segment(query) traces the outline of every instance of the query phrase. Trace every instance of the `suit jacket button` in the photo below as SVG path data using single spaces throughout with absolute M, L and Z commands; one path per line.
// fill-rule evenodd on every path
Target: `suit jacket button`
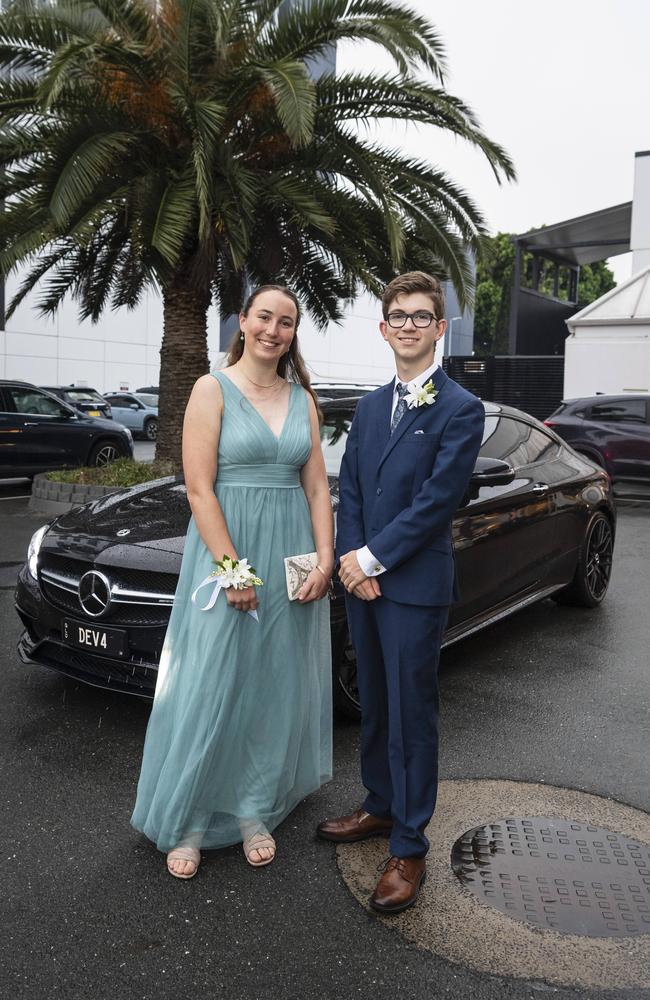
M 382 491 L 382 489 L 381 488 L 377 488 L 376 493 L 377 496 L 381 495 Z

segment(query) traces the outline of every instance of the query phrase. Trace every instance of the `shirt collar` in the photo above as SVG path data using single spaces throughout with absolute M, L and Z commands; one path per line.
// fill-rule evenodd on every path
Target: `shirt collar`
M 419 389 L 424 385 L 439 367 L 438 363 L 434 361 L 432 365 L 409 382 L 408 385 Z M 393 391 L 396 392 L 397 383 L 400 381 L 396 373 L 394 382 Z

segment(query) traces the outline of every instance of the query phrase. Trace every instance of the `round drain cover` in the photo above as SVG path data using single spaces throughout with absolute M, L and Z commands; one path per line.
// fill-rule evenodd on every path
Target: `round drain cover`
M 619 937 L 650 933 L 650 847 L 613 831 L 586 824 L 542 817 L 506 818 L 468 831 L 454 844 L 451 861 L 454 872 L 472 893 L 501 912 L 539 927 L 572 934 L 600 937 Z

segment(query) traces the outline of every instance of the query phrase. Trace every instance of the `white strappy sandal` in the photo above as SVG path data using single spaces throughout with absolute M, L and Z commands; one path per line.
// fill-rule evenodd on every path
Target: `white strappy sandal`
M 194 877 L 197 873 L 201 858 L 199 849 L 188 847 L 178 847 L 171 850 L 167 855 L 167 867 L 170 874 L 175 877 L 181 879 L 189 879 Z M 169 864 L 176 861 L 185 861 L 194 865 L 194 870 L 189 873 L 180 873 L 173 870 Z
M 243 841 L 243 848 L 246 859 L 251 866 L 256 867 L 264 866 L 269 864 L 274 860 L 276 851 L 276 843 L 269 833 L 263 833 L 258 831 Z M 270 857 L 257 861 L 251 859 L 251 853 L 254 851 L 259 852 L 263 850 L 273 851 Z

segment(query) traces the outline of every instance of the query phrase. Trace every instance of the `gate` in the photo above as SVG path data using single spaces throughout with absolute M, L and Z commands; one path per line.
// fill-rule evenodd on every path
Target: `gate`
M 497 356 L 484 358 L 456 356 L 443 359 L 443 369 L 453 379 L 481 399 L 518 408 L 541 420 L 549 416 L 559 405 L 563 398 L 564 356 Z

